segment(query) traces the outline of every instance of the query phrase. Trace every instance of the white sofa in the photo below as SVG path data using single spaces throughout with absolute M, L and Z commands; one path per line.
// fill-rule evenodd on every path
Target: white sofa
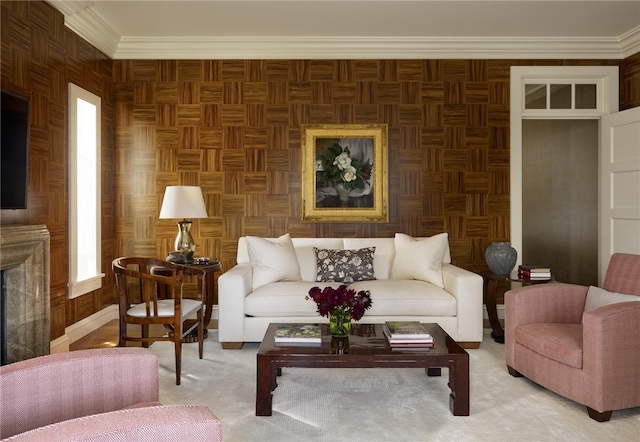
M 262 251 L 267 257 L 251 259 L 247 240 L 256 241 L 257 237 L 241 237 L 238 242 L 237 265 L 222 274 L 218 280 L 219 316 L 219 339 L 224 349 L 241 348 L 244 342 L 261 342 L 269 323 L 317 323 L 328 322 L 327 318 L 319 316 L 314 301 L 304 299 L 312 287 L 338 286 L 340 282 L 316 282 L 318 270 L 315 248 L 355 250 L 374 246 L 373 265 L 376 279 L 353 282 L 350 287 L 356 290 L 370 290 L 373 304 L 360 321 L 364 323 L 379 323 L 392 320 L 414 320 L 426 323 L 437 323 L 455 340 L 467 348 L 477 348 L 483 337 L 483 280 L 479 275 L 451 264 L 450 252 L 446 233 L 427 238 L 414 238 L 398 233 L 395 238 L 291 238 L 286 235 L 280 238 L 288 240 L 295 252 L 290 259 L 281 248 L 269 250 L 271 241 L 278 243 L 278 239 L 258 239 L 269 246 Z M 443 250 L 423 252 L 427 248 L 433 249 L 436 236 Z M 254 270 L 262 282 L 255 288 Z M 435 276 L 436 283 L 414 278 L 430 279 Z M 402 252 L 396 258 L 396 248 Z

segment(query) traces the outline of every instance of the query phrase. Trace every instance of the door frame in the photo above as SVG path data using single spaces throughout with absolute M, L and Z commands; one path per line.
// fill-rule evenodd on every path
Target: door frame
M 517 266 L 522 263 L 523 247 L 522 214 L 522 120 L 526 118 L 549 119 L 599 119 L 606 115 L 617 112 L 619 108 L 619 79 L 617 66 L 564 66 L 560 67 L 550 66 L 512 66 L 510 80 L 510 179 L 511 229 L 510 240 L 513 246 L 518 252 Z M 532 80 L 547 82 L 557 80 L 561 82 L 572 81 L 580 82 L 587 81 L 593 81 L 597 83 L 599 100 L 598 109 L 591 111 L 559 110 L 535 111 L 528 114 L 525 110 L 525 83 Z M 602 146 L 599 139 L 598 148 L 601 152 Z

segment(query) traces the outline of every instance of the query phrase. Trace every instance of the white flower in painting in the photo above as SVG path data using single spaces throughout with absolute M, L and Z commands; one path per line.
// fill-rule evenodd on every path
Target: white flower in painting
M 344 182 L 350 182 L 356 179 L 357 177 L 357 170 L 352 166 L 347 166 L 349 167 L 345 168 L 341 174 L 342 178 Z
M 321 158 L 320 160 L 316 160 L 315 165 L 315 167 L 316 171 L 320 172 L 324 171 L 323 162 L 323 161 Z
M 333 164 L 338 166 L 339 170 L 344 170 L 351 166 L 351 161 L 352 161 L 348 153 L 344 152 L 339 155 L 335 157 Z

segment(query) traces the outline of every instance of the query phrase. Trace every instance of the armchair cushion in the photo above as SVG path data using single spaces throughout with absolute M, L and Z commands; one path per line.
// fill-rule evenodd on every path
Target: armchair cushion
M 206 406 L 186 405 L 170 405 L 141 408 L 132 408 L 105 413 L 86 416 L 45 426 L 16 435 L 5 440 L 13 442 L 21 441 L 38 442 L 98 441 L 175 441 L 179 440 L 190 441 L 222 441 L 222 426 L 220 422 Z
M 583 333 L 582 326 L 578 324 L 546 323 L 531 323 L 522 325 L 516 329 L 516 341 L 526 347 L 538 354 L 545 357 L 576 368 L 581 369 L 583 364 Z

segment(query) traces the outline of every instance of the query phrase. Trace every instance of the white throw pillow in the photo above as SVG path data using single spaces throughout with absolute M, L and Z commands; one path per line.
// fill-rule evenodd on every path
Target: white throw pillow
M 246 236 L 249 257 L 253 268 L 253 290 L 265 284 L 280 281 L 297 281 L 301 280 L 300 269 L 293 243 L 288 233 L 276 239 L 268 239 L 252 236 Z
M 395 256 L 391 272 L 391 279 L 412 279 L 421 280 L 432 283 L 442 288 L 443 287 L 442 266 L 448 242 L 448 233 L 443 233 L 425 238 L 414 238 L 408 235 L 400 233 L 396 233 L 394 242 L 395 246 Z
M 584 311 L 585 313 L 603 306 L 624 302 L 635 301 L 640 301 L 640 296 L 610 292 L 601 288 L 593 286 L 590 286 L 587 293 Z

